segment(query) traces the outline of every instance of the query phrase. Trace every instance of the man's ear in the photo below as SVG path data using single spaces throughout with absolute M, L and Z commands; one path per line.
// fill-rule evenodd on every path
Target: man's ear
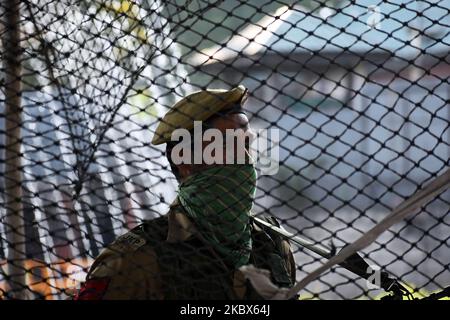
M 172 172 L 175 176 L 178 181 L 180 181 L 181 178 L 180 173 L 177 167 L 173 162 L 171 158 L 172 148 L 173 150 L 173 145 L 170 141 L 169 143 L 168 141 L 166 149 L 166 154 L 165 154 L 169 164 Z
M 176 165 L 178 171 L 179 177 L 180 175 L 180 180 L 182 180 L 189 176 L 193 173 L 193 165 L 191 164 L 179 164 L 181 165 Z

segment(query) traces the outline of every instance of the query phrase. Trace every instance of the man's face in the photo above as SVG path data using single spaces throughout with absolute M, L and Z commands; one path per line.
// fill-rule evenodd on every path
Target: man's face
M 249 145 L 256 135 L 251 129 L 247 115 L 242 112 L 236 112 L 228 114 L 215 116 L 207 121 L 207 126 L 203 129 L 215 129 L 221 132 L 223 144 L 222 150 L 223 154 L 222 164 L 229 163 L 242 164 L 242 160 L 248 163 L 251 161 L 249 157 Z M 198 164 L 182 164 L 177 166 L 182 179 L 194 173 L 218 164 L 208 164 L 204 163 Z M 206 147 L 214 141 L 209 141 L 201 140 L 202 152 L 203 153 Z
M 255 135 L 251 129 L 247 115 L 243 112 L 237 112 L 228 114 L 217 116 L 208 121 L 209 127 L 219 130 L 222 134 L 223 146 L 222 150 L 223 152 L 223 158 L 222 163 L 242 164 L 244 160 L 247 164 L 249 160 L 248 156 L 250 143 L 254 139 Z M 203 141 L 203 145 L 202 153 L 206 147 L 213 142 L 207 141 Z
M 222 116 L 218 116 L 214 117 L 211 121 L 211 125 L 225 133 L 225 129 L 241 129 L 245 131 L 250 130 L 249 121 L 245 113 L 233 113 Z

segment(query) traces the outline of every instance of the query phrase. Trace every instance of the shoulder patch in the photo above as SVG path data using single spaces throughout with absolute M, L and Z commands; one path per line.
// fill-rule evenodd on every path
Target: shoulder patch
M 142 237 L 132 232 L 129 232 L 125 234 L 116 239 L 112 245 L 113 248 L 120 251 L 135 251 L 139 248 L 146 244 L 146 240 Z

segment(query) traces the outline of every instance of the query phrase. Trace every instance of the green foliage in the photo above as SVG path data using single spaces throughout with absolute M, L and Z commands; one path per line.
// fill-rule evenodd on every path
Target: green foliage
M 151 91 L 147 88 L 142 88 L 144 89 L 137 90 L 135 94 L 130 95 L 127 100 L 127 104 L 129 105 L 131 109 L 133 114 L 143 121 L 150 121 L 155 119 L 158 115 L 156 107 L 152 98 Z

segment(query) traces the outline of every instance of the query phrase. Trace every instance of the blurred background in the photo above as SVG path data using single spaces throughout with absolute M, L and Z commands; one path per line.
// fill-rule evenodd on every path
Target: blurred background
M 64 299 L 83 281 L 88 267 L 101 250 L 117 237 L 146 219 L 151 219 L 166 213 L 176 194 L 177 183 L 165 158 L 164 147 L 150 145 L 157 122 L 173 104 L 188 93 L 207 88 L 230 88 L 242 84 L 250 90 L 245 107 L 254 128 L 280 130 L 280 169 L 276 175 L 260 175 L 254 213 L 274 215 L 288 231 L 340 248 L 356 239 L 385 217 L 399 204 L 448 168 L 450 156 L 450 117 L 449 98 L 450 0 L 407 1 L 403 0 L 284 1 L 122 0 L 32 0 L 18 3 L 18 42 L 21 71 L 14 73 L 7 55 L 14 49 L 10 40 L 13 28 L 7 23 L 12 11 L 7 1 L 1 4 L 2 55 L 0 105 L 0 263 L 0 297 Z M 450 285 L 450 195 L 447 191 L 422 208 L 417 214 L 394 226 L 363 251 L 364 258 L 397 277 L 418 295 L 430 293 Z M 368 290 L 365 281 L 336 266 L 300 292 L 301 299 L 375 299 L 384 294 L 381 290 Z M 312 253 L 294 246 L 298 281 L 325 261 Z M 16 163 L 20 179 L 7 169 L 7 163 Z M 20 96 L 20 104 L 11 104 L 11 93 Z M 20 209 L 12 204 L 19 191 L 21 195 Z M 14 89 L 8 79 L 19 79 L 21 87 Z M 20 152 L 11 151 L 18 140 Z M 20 121 L 10 117 L 14 112 L 20 115 Z M 19 137 L 11 127 L 21 128 Z

